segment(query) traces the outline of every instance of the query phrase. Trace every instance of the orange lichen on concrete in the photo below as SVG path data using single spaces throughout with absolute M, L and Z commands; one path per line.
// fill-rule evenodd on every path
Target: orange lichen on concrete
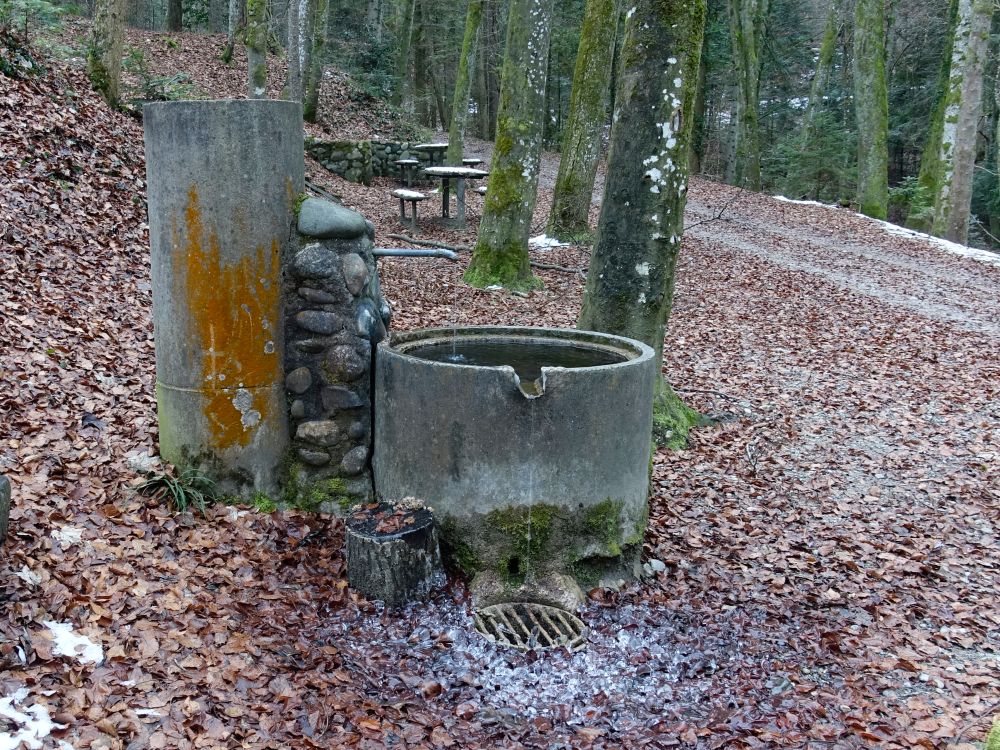
M 277 240 L 272 241 L 269 252 L 259 245 L 254 255 L 249 255 L 232 264 L 222 261 L 217 233 L 204 227 L 196 186 L 191 185 L 184 213 L 184 236 L 182 242 L 175 242 L 175 278 L 183 284 L 189 333 L 201 353 L 202 387 L 205 392 L 204 413 L 212 432 L 214 448 L 223 449 L 247 445 L 258 424 L 268 418 L 272 410 L 270 386 L 282 376 L 275 338 L 279 321 L 280 271 L 280 247 Z

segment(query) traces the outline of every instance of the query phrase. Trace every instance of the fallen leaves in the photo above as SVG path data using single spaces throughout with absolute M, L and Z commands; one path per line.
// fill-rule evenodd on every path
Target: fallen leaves
M 579 655 L 498 652 L 472 632 L 461 585 L 440 591 L 433 602 L 388 615 L 346 589 L 341 522 L 299 513 L 262 514 L 213 506 L 205 519 L 176 514 L 130 492 L 129 458 L 155 447 L 155 400 L 141 133 L 134 121 L 107 111 L 79 73 L 57 63 L 50 77 L 0 81 L 0 189 L 0 336 L 5 348 L 0 384 L 0 467 L 16 485 L 11 537 L 0 558 L 0 699 L 22 689 L 46 705 L 59 729 L 52 736 L 79 748 L 494 747 L 946 747 L 984 734 L 1000 687 L 999 495 L 1000 347 L 996 331 L 1000 272 L 884 231 L 850 214 L 745 196 L 731 205 L 723 221 L 700 225 L 685 239 L 664 369 L 699 410 L 729 415 L 725 422 L 695 432 L 689 451 L 655 454 L 647 551 L 667 570 L 619 593 L 596 589 L 583 615 L 593 631 L 591 646 Z M 583 291 L 579 277 L 540 268 L 546 289 L 523 296 L 468 288 L 461 280 L 464 261 L 394 259 L 380 261 L 383 288 L 394 304 L 396 330 L 447 324 L 574 325 Z M 398 226 L 386 180 L 366 189 L 323 174 L 312 164 L 312 177 L 373 219 L 382 238 Z M 181 35 L 194 74 L 215 79 L 220 94 L 242 92 L 242 71 L 223 69 L 208 56 L 215 41 Z M 55 654 L 46 621 L 66 623 L 105 649 L 102 665 Z M 730 201 L 732 189 L 695 180 L 689 200 L 694 218 Z M 423 222 L 421 231 L 453 244 L 473 244 L 482 198 L 470 194 L 470 227 L 465 233 Z M 533 250 L 536 257 L 572 268 L 587 265 L 585 248 Z M 555 160 L 548 154 L 534 224 L 543 223 Z M 152 61 L 162 38 L 131 32 Z

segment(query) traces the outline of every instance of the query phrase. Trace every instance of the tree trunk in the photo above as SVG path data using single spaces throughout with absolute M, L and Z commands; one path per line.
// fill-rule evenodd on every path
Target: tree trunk
M 301 72 L 300 41 L 301 26 L 299 13 L 300 7 L 300 0 L 288 0 L 287 39 L 287 67 L 286 82 L 284 94 L 286 99 L 302 102 L 302 77 Z
M 222 61 L 227 64 L 231 63 L 237 37 L 243 22 L 243 18 L 245 11 L 245 0 L 228 0 L 228 14 L 227 43 L 221 55 Z
M 560 162 L 548 224 L 547 233 L 559 239 L 569 240 L 587 235 L 589 210 L 601 147 L 601 138 L 607 117 L 607 106 L 616 32 L 616 9 L 614 0 L 587 0 L 584 13 L 569 105 L 569 119 L 562 141 Z
M 822 107 L 822 99 L 825 93 L 833 67 L 833 62 L 840 30 L 840 10 L 841 0 L 831 0 L 823 36 L 820 47 L 805 113 L 803 117 L 802 131 L 800 139 L 800 150 L 807 149 L 811 141 L 813 124 L 817 110 Z
M 328 31 L 329 0 L 315 0 L 311 17 L 311 25 L 312 37 L 307 61 L 309 72 L 308 85 L 305 92 L 303 107 L 303 117 L 305 121 L 313 123 L 317 122 L 319 97 L 322 81 L 324 54 L 327 41 Z
M 951 56 L 950 75 L 947 92 L 939 154 L 940 165 L 940 182 L 935 196 L 933 234 L 961 244 L 967 243 L 979 118 L 981 113 L 983 76 L 988 51 L 989 33 L 994 7 L 994 0 L 960 0 Z
M 403 0 L 397 33 L 397 38 L 399 42 L 399 50 L 396 65 L 396 87 L 393 93 L 392 102 L 397 106 L 401 105 L 404 99 L 407 86 L 410 58 L 410 45 L 416 0 Z
M 443 581 L 442 563 L 433 517 L 426 509 L 406 511 L 396 510 L 391 506 L 381 505 L 375 508 L 366 508 L 349 516 L 346 525 L 346 552 L 349 586 L 367 599 L 383 601 L 387 607 L 395 607 L 426 597 L 433 587 Z
M 381 0 L 367 0 L 366 19 L 366 25 L 370 31 L 375 37 L 377 41 L 381 42 L 382 37 L 381 20 Z
M 118 106 L 120 93 L 121 64 L 124 36 L 124 22 L 125 4 L 124 0 L 98 0 L 95 13 L 87 55 L 87 63 L 88 73 L 93 86 L 111 106 Z
M 763 45 L 766 20 L 769 8 L 769 0 L 729 0 L 730 26 L 737 91 L 735 121 L 734 184 L 758 191 L 761 187 L 760 146 L 758 116 L 761 61 L 760 52 Z
M 267 74 L 267 63 L 266 59 L 268 31 L 266 17 L 267 0 L 247 0 L 247 20 L 245 32 L 245 43 L 248 61 L 248 98 L 266 98 Z
M 460 166 L 463 153 L 463 144 L 468 116 L 471 85 L 471 76 L 476 62 L 476 42 L 481 24 L 483 0 L 469 0 L 462 49 L 459 60 L 452 106 L 451 120 L 449 130 L 449 145 L 446 157 L 447 164 Z
M 471 262 L 464 276 L 466 282 L 479 287 L 501 284 L 509 288 L 529 288 L 538 284 L 530 270 L 527 242 L 537 191 L 546 82 L 545 75 L 553 6 L 553 0 L 512 0 L 509 12 L 505 53 L 501 76 L 501 91 L 494 153 L 478 238 Z
M 934 208 L 934 197 L 938 194 L 941 172 L 940 153 L 945 109 L 951 71 L 951 60 L 958 9 L 958 0 L 949 0 L 949 26 L 938 76 L 938 99 L 929 124 L 928 133 L 922 153 L 917 181 L 920 190 L 908 207 L 907 226 L 920 231 L 929 232 L 932 228 Z
M 636 338 L 653 347 L 661 361 L 666 324 L 671 310 L 676 263 L 682 236 L 694 107 L 706 13 L 706 0 L 638 0 L 627 22 L 612 129 L 607 181 L 578 327 Z M 658 415 L 674 409 L 677 425 L 670 428 L 686 432 L 697 417 L 682 405 L 661 377 L 657 395 Z
M 167 31 L 178 32 L 182 30 L 182 0 L 168 0 L 167 5 L 167 17 L 166 21 Z
M 708 133 L 708 128 L 706 115 L 707 109 L 706 87 L 708 70 L 707 65 L 707 55 L 702 53 L 700 61 L 696 96 L 693 115 L 694 119 L 689 162 L 689 174 L 700 174 L 702 170 L 702 164 Z
M 854 49 L 854 88 L 859 147 L 858 154 L 858 202 L 861 213 L 880 219 L 886 219 L 888 203 L 888 102 L 885 69 L 885 23 L 884 0 L 857 0 L 855 10 Z
M 427 70 L 428 64 L 420 0 L 416 0 L 414 14 L 412 36 L 410 43 L 413 59 L 413 95 L 415 112 L 421 125 L 433 129 L 434 124 L 431 119 L 433 111 L 429 106 L 427 86 Z

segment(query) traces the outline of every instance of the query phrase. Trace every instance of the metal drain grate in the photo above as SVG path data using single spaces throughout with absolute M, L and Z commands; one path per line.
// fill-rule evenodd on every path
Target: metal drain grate
M 511 602 L 486 607 L 476 612 L 474 618 L 476 629 L 490 640 L 501 645 L 513 647 L 521 650 L 550 649 L 564 646 L 574 651 L 585 644 L 588 630 L 582 621 L 573 614 L 559 608 L 531 602 Z

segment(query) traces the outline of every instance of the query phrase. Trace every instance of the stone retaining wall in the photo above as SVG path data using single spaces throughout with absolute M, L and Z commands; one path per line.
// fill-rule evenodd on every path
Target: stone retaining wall
M 299 503 L 308 506 L 315 502 L 326 512 L 343 512 L 343 505 L 370 500 L 373 492 L 369 464 L 372 430 L 371 372 L 374 346 L 385 336 L 391 312 L 380 290 L 375 258 L 372 254 L 374 227 L 359 214 L 341 206 L 311 197 L 302 203 L 298 221 L 300 244 L 286 266 L 283 295 L 285 322 L 285 384 L 288 400 L 291 449 L 288 483 Z
M 430 165 L 429 157 L 426 152 L 412 150 L 413 144 L 406 142 L 372 141 L 324 141 L 307 137 L 305 144 L 305 151 L 328 170 L 350 181 L 370 185 L 372 177 L 388 177 L 399 178 L 399 169 L 395 161 L 401 159 L 418 159 L 421 163 L 421 167 Z

